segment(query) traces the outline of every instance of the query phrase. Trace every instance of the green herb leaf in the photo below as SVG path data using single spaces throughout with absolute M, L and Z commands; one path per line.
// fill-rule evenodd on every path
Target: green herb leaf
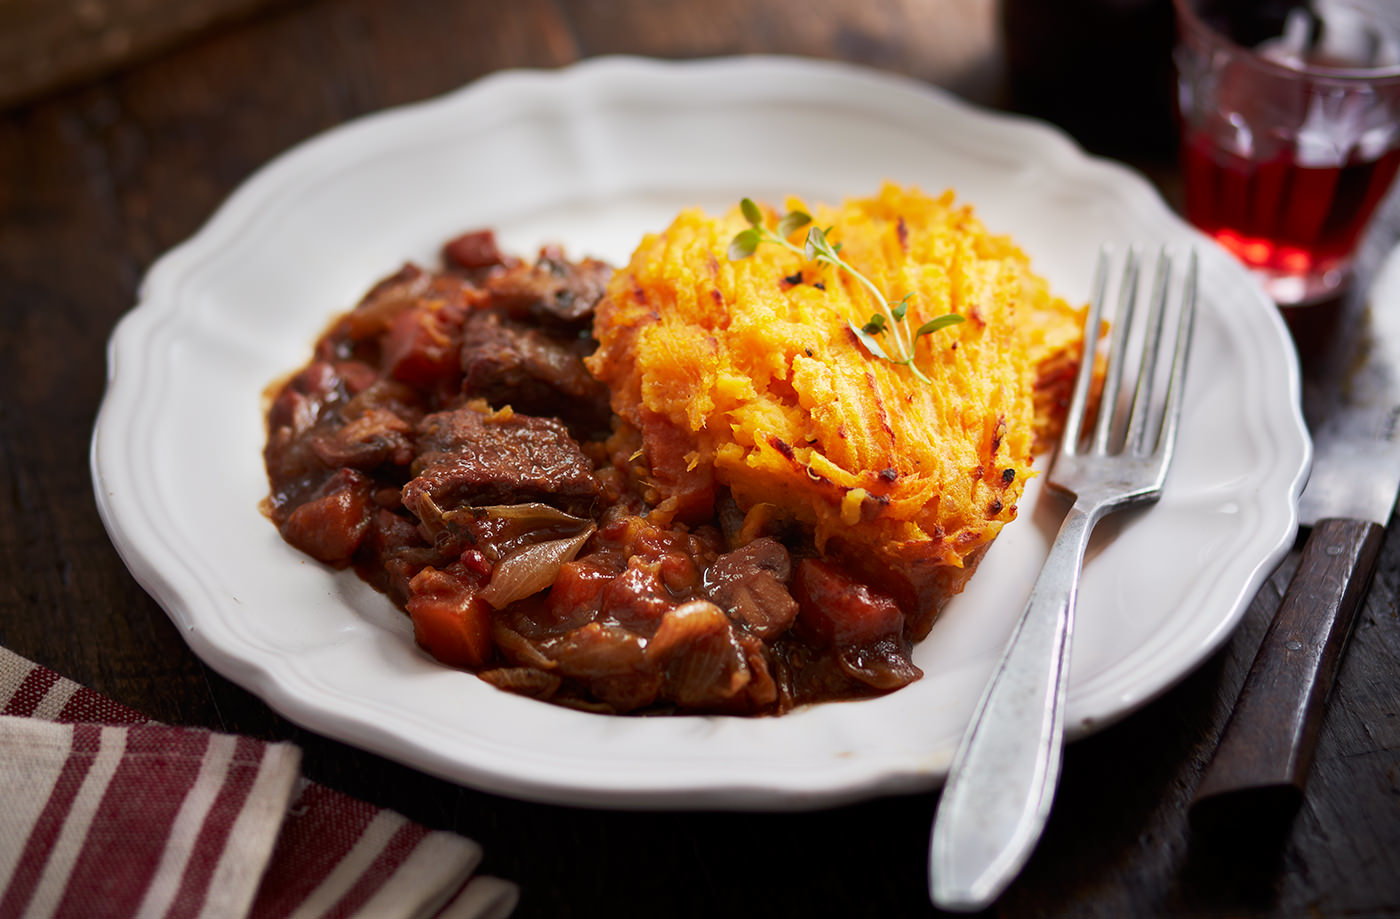
M 872 335 L 861 328 L 856 326 L 848 321 L 848 326 L 861 342 L 866 349 L 874 356 L 880 359 L 888 361 L 892 361 Z
M 799 210 L 790 211 L 779 219 L 776 232 L 767 229 L 763 210 L 748 197 L 740 201 L 741 212 L 751 226 L 734 237 L 727 250 L 730 260 L 746 259 L 764 242 L 772 243 L 801 256 L 809 261 L 830 266 L 846 273 L 867 291 L 879 308 L 862 327 L 848 320 L 847 326 L 872 356 L 899 365 L 907 366 L 916 378 L 926 383 L 933 383 L 914 363 L 915 346 L 918 338 L 964 320 L 960 315 L 950 314 L 927 322 L 911 335 L 906 320 L 913 292 L 908 293 L 892 306 L 884 293 L 868 278 L 841 258 L 841 244 L 830 241 L 831 227 L 811 226 L 801 248 L 791 243 L 789 236 L 812 223 L 811 215 Z M 875 338 L 888 332 L 889 353 Z M 825 290 L 823 281 L 814 281 L 813 287 Z M 793 285 L 792 277 L 801 279 L 801 272 L 789 277 L 788 283 Z
M 762 210 L 752 199 L 745 197 L 740 203 L 740 209 L 745 219 L 754 227 L 759 227 L 763 225 L 764 221 L 764 216 Z
M 915 339 L 965 321 L 961 315 L 955 314 L 948 314 L 931 320 L 922 325 L 915 333 Z
M 777 232 L 779 236 L 786 238 L 810 223 L 812 219 L 810 215 L 800 210 L 788 212 L 778 223 Z
M 733 261 L 741 260 L 753 255 L 762 239 L 760 232 L 757 228 L 753 227 L 739 232 L 731 242 L 728 249 L 728 258 Z

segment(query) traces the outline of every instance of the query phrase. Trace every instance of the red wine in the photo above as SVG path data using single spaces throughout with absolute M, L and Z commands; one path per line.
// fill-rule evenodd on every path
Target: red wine
M 1400 148 L 1387 149 L 1379 158 L 1366 160 L 1354 154 L 1347 161 L 1335 166 L 1304 166 L 1287 150 L 1267 160 L 1254 160 L 1221 148 L 1207 132 L 1188 130 L 1182 142 L 1186 216 L 1193 224 L 1216 239 L 1250 267 L 1294 275 L 1320 275 L 1346 265 L 1371 214 L 1400 169 Z

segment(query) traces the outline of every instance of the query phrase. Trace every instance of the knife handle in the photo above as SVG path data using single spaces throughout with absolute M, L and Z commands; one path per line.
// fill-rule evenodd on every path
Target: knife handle
M 1259 649 L 1215 753 L 1190 805 L 1193 818 L 1216 817 L 1231 806 L 1279 815 L 1284 808 L 1289 818 L 1300 802 L 1313 755 L 1326 702 L 1348 638 L 1376 564 L 1385 528 L 1373 522 L 1349 519 L 1325 519 L 1316 524 L 1304 547 L 1301 561 Z

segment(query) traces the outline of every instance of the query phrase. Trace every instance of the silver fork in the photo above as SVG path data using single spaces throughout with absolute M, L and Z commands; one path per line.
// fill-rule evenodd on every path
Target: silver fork
M 1194 252 L 1189 260 L 1174 334 L 1167 331 L 1165 321 L 1171 285 L 1171 260 L 1165 249 L 1159 257 L 1142 345 L 1129 346 L 1138 297 L 1139 256 L 1131 250 L 1125 260 L 1101 397 L 1091 431 L 1086 428 L 1094 359 L 1111 267 L 1107 252 L 1100 255 L 1085 331 L 1086 351 L 1076 381 L 1060 448 L 1047 480 L 1047 486 L 1073 500 L 1018 623 L 956 753 L 934 821 L 930 850 L 930 894 L 935 906 L 958 911 L 979 911 L 996 899 L 1028 859 L 1047 820 L 1060 769 L 1065 691 L 1079 576 L 1091 531 L 1097 522 L 1113 511 L 1159 498 L 1176 441 L 1185 368 L 1194 318 L 1198 269 Z M 1172 334 L 1172 361 L 1160 413 L 1153 407 L 1159 358 L 1166 335 Z M 1137 383 L 1124 421 L 1119 404 L 1125 365 L 1133 364 L 1136 349 Z

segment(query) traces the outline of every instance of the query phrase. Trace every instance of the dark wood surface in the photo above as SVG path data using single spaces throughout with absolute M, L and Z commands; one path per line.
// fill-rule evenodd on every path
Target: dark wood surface
M 154 258 L 195 231 L 241 180 L 287 146 L 357 115 L 440 93 L 501 67 L 562 65 L 586 56 L 621 52 L 677 57 L 763 51 L 842 58 L 935 81 L 984 103 L 1003 104 L 997 76 L 1004 57 L 992 4 L 963 0 L 839 3 L 834 0 L 715 0 L 705 4 L 636 0 L 514 0 L 510 3 L 346 0 L 284 3 L 95 82 L 0 112 L 0 640 L 2 644 L 164 721 L 293 740 L 303 746 L 309 776 L 432 825 L 459 830 L 485 845 L 484 871 L 518 881 L 524 893 L 518 916 L 917 916 L 930 914 L 925 885 L 926 845 L 936 794 L 912 795 L 802 814 L 614 813 L 518 802 L 455 786 L 301 730 L 199 662 L 160 609 L 127 574 L 96 516 L 87 463 L 89 436 L 104 383 L 104 342 Z M 1264 588 L 1228 645 L 1158 701 L 1068 750 L 1062 785 L 1044 843 L 993 913 L 1006 916 L 1400 916 L 1400 628 L 1396 608 L 1400 539 L 1390 533 L 1326 716 L 1303 808 L 1282 830 L 1246 832 L 1228 844 L 1190 835 L 1185 809 L 1296 560 L 1294 552 Z M 1171 152 L 1160 140 L 1115 147 L 1112 130 L 1084 137 L 1106 152 L 1127 153 L 1171 194 L 1176 184 Z M 1393 212 L 1380 243 L 1400 237 Z M 1105 108 L 1098 129 L 1117 117 Z
M 138 60 L 281 0 L 78 0 L 72 3 L 49 0 L 3 0 L 0 4 L 0 105 L 9 105 L 116 70 L 122 65 Z

